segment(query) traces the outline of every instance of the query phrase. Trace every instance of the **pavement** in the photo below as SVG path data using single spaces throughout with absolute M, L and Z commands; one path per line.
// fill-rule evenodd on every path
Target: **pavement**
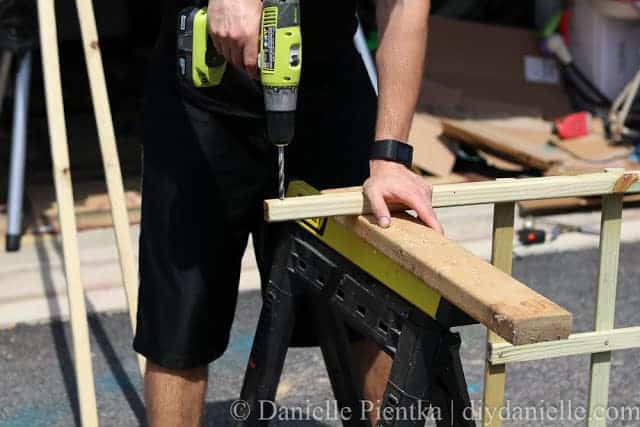
M 59 240 L 54 237 L 29 238 L 24 241 L 22 251 L 16 254 L 0 254 L 0 417 L 0 426 L 77 426 L 77 409 L 68 324 L 65 320 L 67 311 Z M 124 294 L 121 288 L 118 264 L 111 229 L 80 233 L 82 276 L 89 307 L 94 369 L 101 425 L 110 426 L 144 425 L 141 383 L 131 345 Z M 575 331 L 586 331 L 592 328 L 597 264 L 597 236 L 569 233 L 560 236 L 556 241 L 535 247 L 515 247 L 514 276 L 574 313 Z M 579 419 L 524 421 L 517 416 L 524 410 L 538 411 L 553 408 L 569 411 L 586 405 L 589 365 L 588 355 L 508 365 L 507 407 L 510 417 L 503 425 L 584 425 Z M 233 401 L 238 396 L 260 306 L 257 273 L 254 260 L 249 251 L 243 262 L 240 296 L 230 345 L 223 358 L 212 366 L 206 406 L 206 425 L 231 425 L 229 411 Z M 318 349 L 290 349 L 278 395 L 278 404 L 288 408 L 316 408 L 322 419 L 309 422 L 284 420 L 274 425 L 341 425 L 331 415 L 328 404 L 333 397 Z M 640 275 L 640 209 L 627 209 L 624 214 L 622 251 L 616 313 L 616 327 L 640 325 L 638 282 Z M 449 236 L 483 258 L 488 258 L 490 252 L 491 212 L 490 207 L 440 208 L 438 213 Z M 636 350 L 614 352 L 610 401 L 613 409 L 638 409 L 640 391 L 636 380 L 640 373 L 640 352 Z M 460 327 L 463 338 L 462 356 L 470 394 L 476 402 L 481 398 L 484 358 L 484 328 L 477 326 Z M 598 228 L 599 212 L 545 217 L 544 223 L 563 222 Z M 640 420 L 618 420 L 610 425 L 640 425 Z

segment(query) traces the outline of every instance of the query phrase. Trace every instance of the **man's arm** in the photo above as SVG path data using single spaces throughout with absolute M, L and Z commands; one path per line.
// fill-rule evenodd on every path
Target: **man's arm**
M 430 5 L 430 0 L 378 0 L 376 4 L 377 8 L 377 20 L 380 36 L 376 60 L 378 69 L 379 89 L 379 98 L 376 131 L 376 140 L 391 139 L 407 142 L 422 79 L 427 39 L 427 22 Z M 379 224 L 386 228 L 390 222 L 390 215 L 386 202 L 401 202 L 413 209 L 424 223 L 441 232 L 441 227 L 431 206 L 431 187 L 423 179 L 399 164 L 383 160 L 372 160 L 370 166 L 371 176 L 365 184 L 365 191 Z

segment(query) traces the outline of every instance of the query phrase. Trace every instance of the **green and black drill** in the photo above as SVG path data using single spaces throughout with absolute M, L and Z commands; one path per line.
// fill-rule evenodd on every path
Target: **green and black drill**
M 293 140 L 295 129 L 295 114 L 297 103 L 297 95 L 301 72 L 302 56 L 302 42 L 300 26 L 300 9 L 299 0 L 263 0 L 258 65 L 260 69 L 260 80 L 263 87 L 267 134 L 268 138 L 278 149 L 278 191 L 280 199 L 284 199 L 285 193 L 284 149 Z M 207 87 L 216 86 L 221 83 L 227 65 L 225 60 L 215 49 L 208 34 L 207 17 L 207 9 L 191 7 L 183 10 L 179 15 L 177 37 L 177 71 L 179 78 L 196 87 Z

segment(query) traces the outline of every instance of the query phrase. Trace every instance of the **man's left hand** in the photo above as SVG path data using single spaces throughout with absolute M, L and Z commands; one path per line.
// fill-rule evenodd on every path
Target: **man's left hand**
M 391 218 L 387 203 L 398 203 L 403 204 L 416 212 L 420 220 L 430 227 L 442 234 L 444 230 L 438 220 L 432 205 L 432 186 L 422 178 L 399 163 L 383 160 L 371 160 L 370 165 L 370 176 L 364 184 L 364 192 L 371 206 L 373 213 L 381 227 L 386 228 L 390 226 Z

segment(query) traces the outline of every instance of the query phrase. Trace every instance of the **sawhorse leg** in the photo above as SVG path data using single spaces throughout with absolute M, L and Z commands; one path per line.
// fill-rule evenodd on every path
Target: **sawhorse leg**
M 355 426 L 368 427 L 369 423 L 361 388 L 361 382 L 358 371 L 355 366 L 351 350 L 351 343 L 348 338 L 344 323 L 333 309 L 324 302 L 314 304 L 314 322 L 317 326 L 316 331 L 332 387 L 339 408 L 348 408 L 348 412 L 344 412 L 343 425 L 348 426 Z
M 471 418 L 469 398 L 458 352 L 460 343 L 460 336 L 441 329 L 418 324 L 406 323 L 403 327 L 401 336 L 388 383 L 380 410 L 378 426 L 387 427 L 424 426 L 426 420 L 432 417 L 439 426 L 471 427 L 476 425 Z
M 263 403 L 268 402 L 268 408 L 272 410 L 295 321 L 295 305 L 302 301 L 304 284 L 293 282 L 295 278 L 291 264 L 297 259 L 291 255 L 293 239 L 285 239 L 278 247 L 272 272 L 265 294 L 260 317 L 246 372 L 240 399 L 247 403 L 233 409 L 238 426 L 252 426 L 267 425 L 271 413 L 262 413 Z M 335 289 L 338 283 L 333 283 L 322 293 L 326 295 L 310 305 L 318 338 L 335 396 L 340 408 L 350 407 L 349 416 L 344 425 L 359 427 L 369 426 L 366 416 L 360 412 L 362 402 L 357 371 L 353 365 L 350 350 L 350 345 L 343 322 L 335 314 L 328 304 L 328 289 Z
M 435 415 L 439 426 L 474 427 L 469 410 L 470 404 L 458 351 L 460 343 L 459 336 L 450 332 L 447 326 L 452 323 L 439 316 L 437 321 L 412 306 L 383 285 L 368 277 L 338 254 L 300 233 L 292 232 L 279 246 L 276 256 L 244 382 L 241 399 L 246 401 L 245 414 L 233 412 L 234 417 L 244 419 L 237 424 L 244 426 L 266 425 L 270 414 L 261 414 L 261 402 L 268 402 L 272 409 L 295 319 L 296 306 L 308 298 L 313 298 L 309 315 L 313 317 L 315 331 L 318 336 L 339 408 L 351 408 L 350 417 L 343 419 L 343 424 L 350 426 L 368 426 L 367 414 L 361 414 L 361 409 L 368 409 L 362 400 L 357 370 L 354 368 L 343 320 L 349 323 L 354 329 L 375 342 L 395 359 L 380 411 L 379 426 L 423 426 L 432 402 L 439 410 Z
M 237 426 L 256 426 L 269 424 L 261 418 L 268 418 L 269 414 L 262 414 L 262 402 L 274 402 L 288 347 L 295 320 L 294 307 L 294 301 L 295 297 L 292 291 L 291 277 L 287 269 L 290 244 L 283 244 L 278 248 L 271 277 L 263 299 L 263 304 L 245 376 L 240 399 L 247 403 L 232 409 L 232 415 L 237 421 Z

